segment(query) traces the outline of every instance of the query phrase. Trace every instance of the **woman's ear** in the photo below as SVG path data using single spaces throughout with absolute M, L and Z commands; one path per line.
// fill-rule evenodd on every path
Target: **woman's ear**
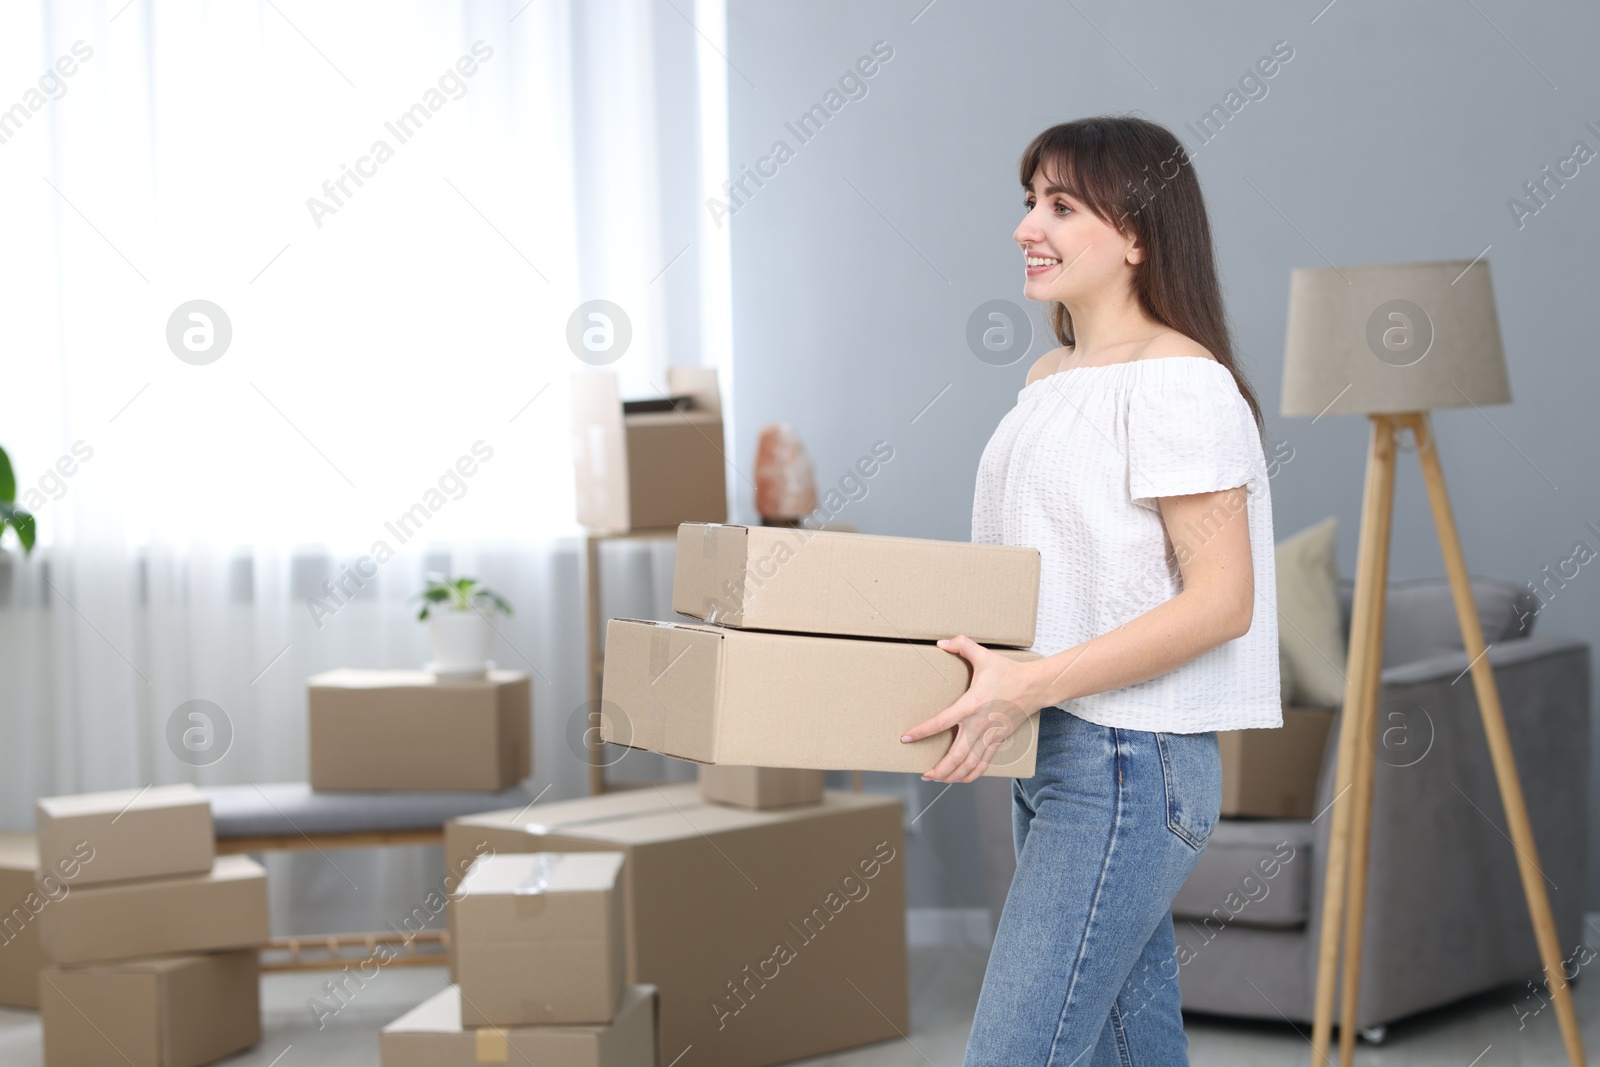
M 1127 250 L 1125 254 L 1126 261 L 1131 264 L 1138 264 L 1142 262 L 1144 257 L 1144 249 L 1135 235 L 1128 238 L 1129 242 Z

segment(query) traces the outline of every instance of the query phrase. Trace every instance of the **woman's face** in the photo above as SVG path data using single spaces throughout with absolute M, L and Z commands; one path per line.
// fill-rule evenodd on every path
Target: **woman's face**
M 1013 235 L 1025 255 L 1025 298 L 1042 302 L 1059 301 L 1070 305 L 1123 280 L 1130 265 L 1142 259 L 1143 250 L 1135 246 L 1134 238 L 1119 233 L 1114 226 L 1093 214 L 1084 203 L 1050 183 L 1040 169 L 1023 195 L 1026 213 Z

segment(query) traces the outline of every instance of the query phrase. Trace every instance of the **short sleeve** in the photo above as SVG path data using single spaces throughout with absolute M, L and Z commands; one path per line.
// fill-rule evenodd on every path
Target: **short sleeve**
M 1156 511 L 1159 497 L 1193 494 L 1249 486 L 1252 494 L 1258 469 L 1264 464 L 1253 418 L 1230 375 L 1175 373 L 1168 378 L 1142 381 L 1128 393 L 1127 422 L 1127 481 L 1130 498 L 1137 505 Z

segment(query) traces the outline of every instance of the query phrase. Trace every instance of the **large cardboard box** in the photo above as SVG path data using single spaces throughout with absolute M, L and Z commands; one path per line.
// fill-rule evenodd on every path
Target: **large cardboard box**
M 537 851 L 622 851 L 627 982 L 651 982 L 660 990 L 659 1067 L 692 1061 L 700 1067 L 762 1067 L 899 1037 L 909 1031 L 902 804 L 890 795 L 829 790 L 819 805 L 759 811 L 701 802 L 696 783 L 687 782 L 461 818 L 446 825 L 446 855 L 452 869 L 474 855 Z
M 339 790 L 496 791 L 512 787 L 531 774 L 531 682 L 526 672 L 497 670 L 478 680 L 439 680 L 426 671 L 338 669 L 311 676 L 308 683 L 311 788 Z
M 619 397 L 617 376 L 611 371 L 590 370 L 575 373 L 572 378 L 573 446 L 579 523 L 597 534 L 672 528 L 686 521 L 723 522 L 727 516 L 723 424 L 715 371 L 707 368 L 669 367 L 668 393 L 688 400 L 682 410 L 631 411 Z
M 53 871 L 42 889 L 34 883 L 38 873 L 38 855 L 34 835 L 0 831 L 0 1004 L 24 1008 L 38 1008 L 38 974 L 49 962 L 40 939 L 39 916 L 53 901 L 70 891 L 70 881 Z
M 755 809 L 773 808 L 821 802 L 825 789 L 825 771 L 814 769 L 702 764 L 697 768 L 701 799 Z
M 380 1067 L 473 1067 L 493 1063 L 536 1065 L 540 1067 L 657 1067 L 655 1029 L 656 995 L 653 987 L 643 984 L 628 987 L 622 994 L 615 1018 L 608 1024 L 468 1028 L 462 1024 L 460 987 L 449 986 L 381 1030 L 380 1038 Z
M 603 684 L 602 740 L 703 763 L 918 773 L 930 771 L 951 748 L 953 729 L 906 744 L 898 739 L 905 729 L 930 719 L 966 692 L 971 672 L 963 658 L 930 644 L 744 631 L 703 624 L 680 624 L 613 618 L 608 622 Z M 985 775 L 1027 778 L 1035 773 L 1037 713 L 1001 743 Z M 1037 653 L 999 648 L 998 654 L 1018 661 L 1039 659 Z
M 35 811 L 41 870 L 57 869 L 63 861 L 82 861 L 82 869 L 74 881 L 79 885 L 204 872 L 211 868 L 215 852 L 215 836 L 209 797 L 192 785 L 182 784 L 38 799 Z
M 154 955 L 214 951 L 263 945 L 270 935 L 265 869 L 247 856 L 220 856 L 207 874 L 75 887 L 64 897 L 52 903 L 40 913 L 44 947 L 54 961 L 64 964 L 104 962 Z
M 688 523 L 679 527 L 673 585 L 674 611 L 710 623 L 747 629 L 932 641 L 964 634 L 980 644 L 1026 648 L 1035 642 L 1041 560 L 1037 549 L 791 528 Z
M 621 874 L 625 856 L 620 852 L 546 853 L 483 856 L 476 861 L 451 902 L 456 915 L 454 944 L 463 1026 L 606 1023 L 615 1016 L 623 989 L 625 969 Z
M 1283 711 L 1283 725 L 1280 729 L 1223 731 L 1218 734 L 1223 779 L 1222 816 L 1286 819 L 1306 819 L 1313 818 L 1316 788 L 1335 713 L 1327 709 L 1286 707 Z
M 257 1044 L 262 1036 L 257 953 L 254 949 L 216 954 L 173 956 L 86 967 L 51 967 L 41 975 L 44 1067 L 200 1067 Z

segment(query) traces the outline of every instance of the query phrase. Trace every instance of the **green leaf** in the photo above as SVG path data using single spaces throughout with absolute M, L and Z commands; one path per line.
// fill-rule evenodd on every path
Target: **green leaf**
M 7 502 L 0 501 L 0 535 L 3 535 L 5 528 L 9 526 L 14 529 L 26 555 L 30 554 L 35 544 L 36 534 L 36 527 L 34 518 L 30 513 Z
M 13 469 L 8 456 L 4 449 L 0 447 L 0 502 L 10 503 L 15 501 L 16 493 L 16 483 Z

